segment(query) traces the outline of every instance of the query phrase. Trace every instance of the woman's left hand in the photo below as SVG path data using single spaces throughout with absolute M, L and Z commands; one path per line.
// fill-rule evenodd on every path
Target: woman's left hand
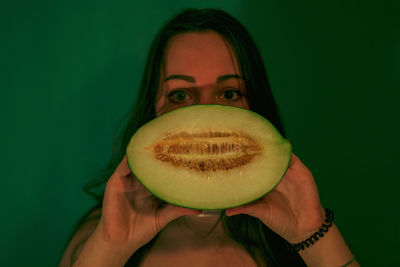
M 267 226 L 272 230 L 291 243 L 297 243 L 303 241 L 318 230 L 324 222 L 325 217 L 325 213 L 320 201 L 317 187 L 312 174 L 308 168 L 304 165 L 296 155 L 292 154 L 290 165 L 284 177 L 277 187 L 261 199 L 246 205 L 226 210 L 226 215 L 230 216 L 238 214 L 246 214 L 258 218 Z

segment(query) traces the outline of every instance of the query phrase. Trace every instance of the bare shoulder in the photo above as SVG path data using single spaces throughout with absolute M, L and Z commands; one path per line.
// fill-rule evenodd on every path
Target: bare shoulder
M 95 207 L 86 214 L 82 219 L 78 227 L 72 236 L 65 250 L 59 265 L 59 267 L 68 267 L 72 265 L 78 257 L 82 249 L 88 238 L 89 238 L 96 228 L 101 216 L 101 207 Z

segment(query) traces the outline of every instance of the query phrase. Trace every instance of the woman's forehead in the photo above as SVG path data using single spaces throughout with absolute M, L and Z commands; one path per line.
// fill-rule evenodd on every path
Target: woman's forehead
M 239 74 L 236 58 L 230 44 L 215 32 L 211 31 L 205 32 L 197 32 L 180 34 L 173 37 L 169 42 L 166 50 L 165 63 L 165 78 L 174 75 L 184 75 L 194 77 L 197 82 L 204 82 L 217 79 L 217 77 L 226 75 Z

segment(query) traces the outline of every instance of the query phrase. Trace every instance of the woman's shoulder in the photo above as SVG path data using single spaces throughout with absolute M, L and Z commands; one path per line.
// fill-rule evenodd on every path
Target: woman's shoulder
M 59 265 L 59 267 L 64 267 L 71 266 L 76 259 L 79 255 L 84 245 L 87 240 L 95 230 L 100 219 L 101 215 L 101 206 L 97 205 L 89 210 L 81 219 L 77 224 L 76 228 L 73 232 L 67 245 Z

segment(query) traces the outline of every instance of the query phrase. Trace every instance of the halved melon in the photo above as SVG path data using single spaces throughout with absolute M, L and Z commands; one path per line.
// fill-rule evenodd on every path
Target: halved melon
M 241 205 L 256 200 L 271 191 L 280 181 L 288 168 L 291 156 L 291 144 L 285 139 L 280 134 L 270 122 L 258 114 L 245 109 L 235 107 L 218 105 L 194 105 L 175 110 L 162 115 L 142 126 L 133 136 L 128 145 L 126 153 L 128 163 L 133 173 L 145 187 L 157 197 L 167 202 L 180 206 L 197 209 L 224 209 Z

